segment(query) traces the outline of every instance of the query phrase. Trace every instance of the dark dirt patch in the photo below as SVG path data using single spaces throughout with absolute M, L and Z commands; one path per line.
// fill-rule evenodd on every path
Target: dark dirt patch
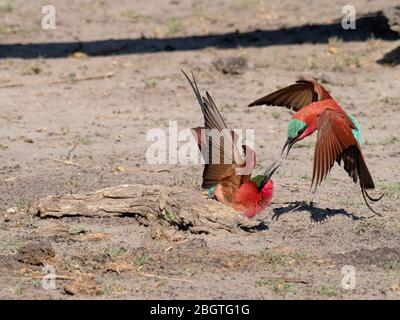
M 235 75 L 243 74 L 248 67 L 248 63 L 246 58 L 244 57 L 231 57 L 223 58 L 219 57 L 221 58 L 216 58 L 212 63 L 216 70 L 220 71 L 224 74 Z
M 16 256 L 16 259 L 20 262 L 33 265 L 44 265 L 49 258 L 53 258 L 56 254 L 54 250 L 50 241 L 48 240 L 41 240 L 37 242 L 30 242 L 22 246 Z
M 396 269 L 400 270 L 400 248 L 394 248 L 382 247 L 371 250 L 363 249 L 357 250 L 337 255 L 332 255 L 331 258 L 339 263 L 357 266 L 363 268 L 374 267 L 378 267 L 387 270 L 391 270 Z

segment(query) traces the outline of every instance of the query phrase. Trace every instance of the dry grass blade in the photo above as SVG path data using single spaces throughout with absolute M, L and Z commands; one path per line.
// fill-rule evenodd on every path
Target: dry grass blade
M 191 282 L 193 281 L 188 279 L 174 278 L 164 276 L 160 276 L 152 274 L 145 273 L 139 272 L 138 274 L 145 277 L 151 278 L 155 278 L 165 280 L 177 281 L 184 282 Z
M 68 83 L 72 81 L 75 82 L 85 81 L 92 80 L 105 79 L 113 77 L 116 74 L 113 72 L 109 72 L 109 73 L 98 75 L 82 77 L 77 77 L 71 80 L 72 79 L 68 79 L 56 80 L 49 83 L 51 84 L 55 84 Z
M 108 235 L 104 233 L 89 233 L 91 234 L 78 235 L 73 237 L 73 240 L 78 241 L 82 241 L 80 242 L 87 241 L 99 241 L 108 239 Z
M 54 159 L 55 163 L 56 162 L 62 163 L 66 165 L 77 166 L 82 166 L 82 164 L 76 163 L 71 160 L 70 160 Z
M 0 88 L 9 88 L 20 87 L 24 85 L 21 83 L 2 83 L 1 85 L 0 83 Z
M 267 280 L 276 281 L 274 280 L 286 282 L 297 283 L 309 284 L 311 282 L 309 281 L 304 279 L 296 278 L 278 277 L 263 277 L 262 280 Z

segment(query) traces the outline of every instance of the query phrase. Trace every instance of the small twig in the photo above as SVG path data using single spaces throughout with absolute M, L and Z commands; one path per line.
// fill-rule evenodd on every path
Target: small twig
M 192 282 L 192 280 L 186 279 L 173 278 L 161 276 L 139 272 L 138 274 L 147 277 L 152 278 L 156 278 L 166 280 L 178 281 L 187 282 Z
M 18 276 L 14 275 L 6 276 L 0 276 L 0 278 L 8 278 L 27 279 L 43 279 L 46 275 L 49 276 L 48 274 L 42 274 L 44 275 L 34 276 Z M 57 275 L 53 274 L 55 275 L 51 275 L 51 278 L 61 280 L 75 280 L 78 279 L 70 276 L 62 275 Z
M 285 205 L 289 204 L 293 204 L 294 203 L 290 201 L 278 202 L 272 201 L 271 204 L 287 204 Z
M 298 204 L 298 205 L 290 210 L 290 212 L 296 211 L 297 210 L 303 206 L 303 204 Z
M 77 278 L 71 277 L 72 276 L 60 275 L 51 275 L 52 278 L 60 280 L 77 280 Z M 38 276 L 30 277 L 33 279 L 41 279 L 47 275 L 40 275 L 42 276 Z
M 286 282 L 298 283 L 309 284 L 310 282 L 304 279 L 295 278 L 277 277 L 264 277 L 261 279 L 268 280 L 280 280 Z
M 170 170 L 168 169 L 158 169 L 154 170 L 147 168 L 131 168 L 117 167 L 117 169 L 115 172 L 116 174 L 123 173 L 143 172 L 157 173 L 170 172 Z
M 10 182 L 14 181 L 19 177 L 21 177 L 21 175 L 18 175 L 14 177 L 6 178 L 3 180 L 6 182 Z
M 11 88 L 23 86 L 23 84 L 21 83 L 2 83 L 1 85 L 0 83 L 0 88 Z
M 104 79 L 109 78 L 114 76 L 114 72 L 110 72 L 106 74 L 92 76 L 80 77 L 69 79 L 56 80 L 49 83 L 52 84 L 58 84 L 72 82 L 72 83 L 80 81 L 94 80 L 99 79 Z
M 284 188 L 294 190 L 305 189 L 304 185 L 296 184 L 288 184 L 285 183 L 281 184 Z
M 72 162 L 72 160 L 68 160 L 54 159 L 55 162 L 63 163 L 63 164 L 75 166 L 82 166 L 82 165 L 78 163 Z
M 71 159 L 71 155 L 72 153 L 76 148 L 80 141 L 80 139 L 76 139 L 76 140 L 73 145 L 71 149 L 68 152 L 66 157 L 67 159 Z

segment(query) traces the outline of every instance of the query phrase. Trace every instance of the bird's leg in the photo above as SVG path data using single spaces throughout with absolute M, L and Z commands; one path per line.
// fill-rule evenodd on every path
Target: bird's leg
M 313 200 L 316 193 L 316 192 L 315 188 L 312 192 L 311 199 L 309 203 L 309 206 L 313 208 L 317 203 Z

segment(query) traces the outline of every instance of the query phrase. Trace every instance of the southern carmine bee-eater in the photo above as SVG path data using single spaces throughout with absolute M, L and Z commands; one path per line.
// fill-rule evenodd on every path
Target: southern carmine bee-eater
M 259 175 L 251 178 L 251 172 L 255 165 L 255 153 L 249 146 L 242 146 L 244 152 L 244 156 L 241 155 L 235 143 L 237 136 L 232 130 L 228 129 L 224 120 L 209 93 L 206 90 L 206 96 L 202 97 L 198 88 L 194 75 L 192 73 L 193 81 L 182 71 L 189 82 L 194 92 L 202 111 L 204 118 L 204 127 L 200 127 L 192 129 L 193 135 L 206 161 L 203 173 L 203 177 L 202 188 L 208 189 L 208 194 L 216 199 L 251 218 L 263 210 L 270 204 L 273 194 L 273 182 L 271 178 L 273 174 L 279 166 L 276 161 L 267 169 L 263 175 Z M 204 155 L 203 150 L 208 147 L 208 157 Z
M 354 117 L 345 112 L 322 85 L 315 80 L 302 78 L 294 84 L 271 93 L 251 103 L 249 107 L 260 105 L 282 106 L 296 111 L 288 125 L 288 136 L 281 153 L 287 148 L 287 156 L 292 146 L 317 130 L 318 132 L 314 155 L 313 173 L 311 187 L 315 184 L 315 189 L 324 180 L 336 161 L 340 165 L 343 160 L 345 170 L 355 183 L 359 182 L 364 200 L 369 209 L 377 214 L 371 207 L 367 200 L 379 201 L 383 195 L 376 199 L 367 194 L 367 189 L 374 189 L 375 185 L 367 166 L 360 145 L 360 127 Z

